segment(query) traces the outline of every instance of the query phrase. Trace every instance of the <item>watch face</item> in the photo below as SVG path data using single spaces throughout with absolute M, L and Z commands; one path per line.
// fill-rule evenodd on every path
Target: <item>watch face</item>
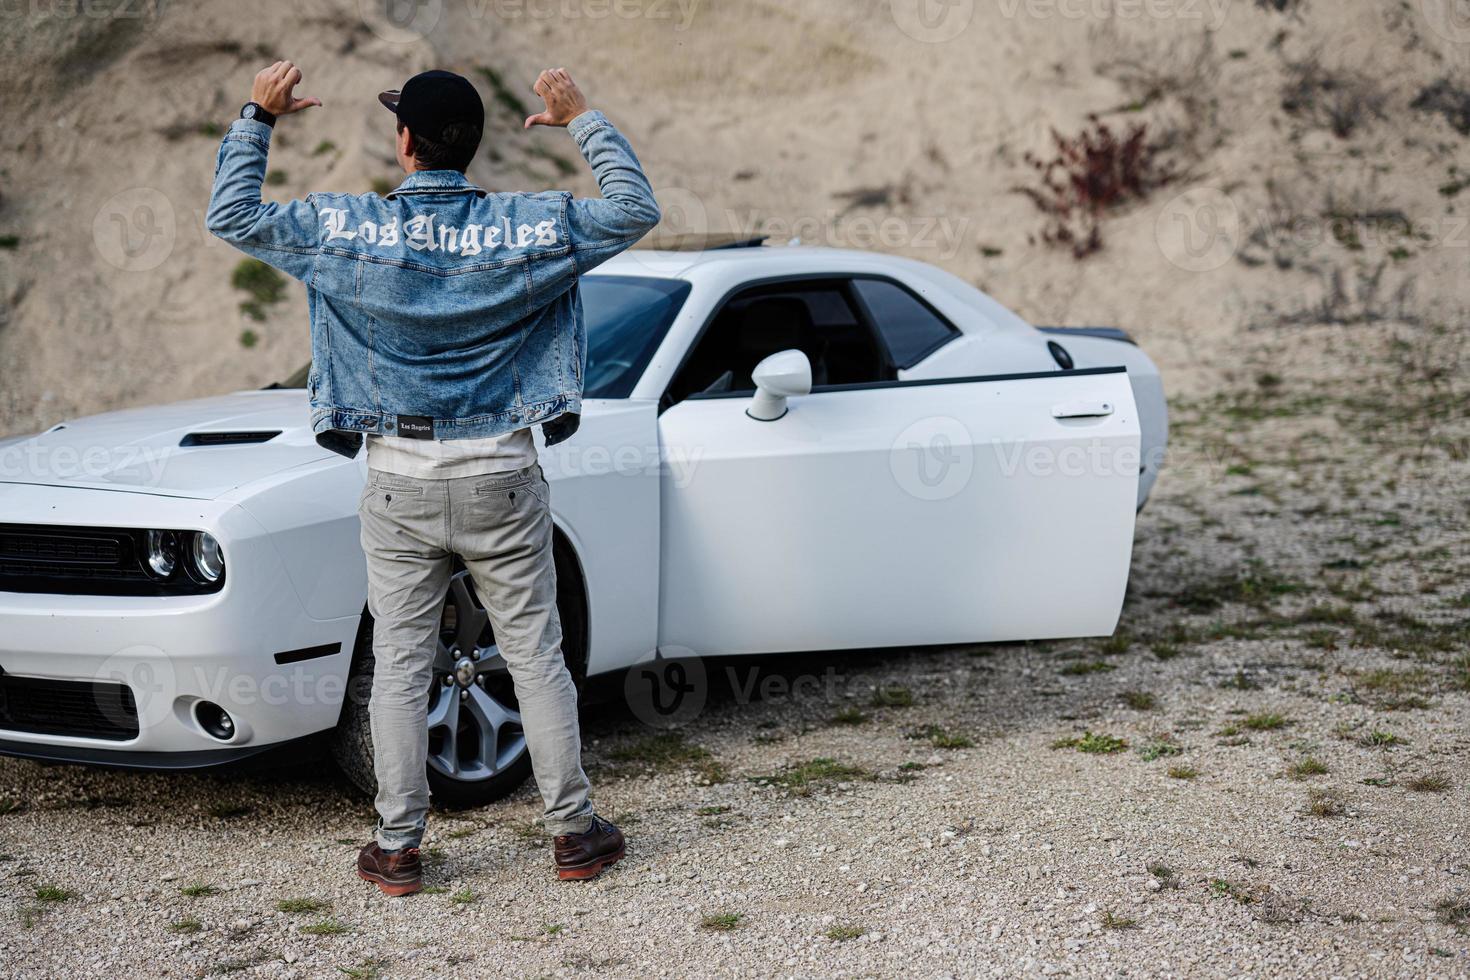
M 253 118 L 256 114 L 256 105 L 250 104 L 243 107 L 241 114 L 242 118 L 249 119 Z

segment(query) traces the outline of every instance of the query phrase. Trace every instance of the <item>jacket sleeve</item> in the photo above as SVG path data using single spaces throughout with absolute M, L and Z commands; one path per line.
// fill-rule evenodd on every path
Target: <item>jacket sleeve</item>
M 661 215 L 650 184 L 630 144 L 602 113 L 594 110 L 579 115 L 568 128 L 594 173 L 602 194 L 601 198 L 574 198 L 568 206 L 568 224 L 579 273 L 585 273 L 632 246 L 658 224 Z
M 272 127 L 256 120 L 236 119 L 224 137 L 218 155 L 214 183 L 206 219 L 207 230 L 242 251 L 304 282 L 310 275 L 319 251 L 318 215 L 308 200 L 295 200 L 282 204 L 262 202 L 260 189 L 265 176 Z

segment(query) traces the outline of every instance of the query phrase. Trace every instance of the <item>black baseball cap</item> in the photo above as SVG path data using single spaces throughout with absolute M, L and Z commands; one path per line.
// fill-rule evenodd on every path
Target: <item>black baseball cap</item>
M 415 75 L 406 82 L 401 90 L 388 90 L 379 95 L 380 102 L 397 115 L 411 133 L 436 142 L 444 142 L 444 129 L 453 124 L 470 124 L 483 130 L 485 113 L 482 100 L 471 81 L 457 74 L 442 70 L 432 70 Z

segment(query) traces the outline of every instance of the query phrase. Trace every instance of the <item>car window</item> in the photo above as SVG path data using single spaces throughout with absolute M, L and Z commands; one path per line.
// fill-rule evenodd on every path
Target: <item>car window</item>
M 958 334 L 955 328 L 942 319 L 926 305 L 906 289 L 890 281 L 871 279 L 854 280 L 854 286 L 887 344 L 894 363 L 901 368 L 911 367 Z
M 587 365 L 584 387 L 587 398 L 625 398 L 630 395 L 652 356 L 682 307 L 691 289 L 689 282 L 670 279 L 616 276 L 586 276 L 581 279 L 581 293 L 588 340 Z
M 755 391 L 751 372 L 767 356 L 794 348 L 806 353 L 812 365 L 814 386 L 875 382 L 890 379 L 892 372 L 875 337 L 854 308 L 844 280 L 819 280 L 758 286 L 738 293 L 726 301 L 697 342 L 670 387 L 664 403 L 673 404 L 692 395 Z

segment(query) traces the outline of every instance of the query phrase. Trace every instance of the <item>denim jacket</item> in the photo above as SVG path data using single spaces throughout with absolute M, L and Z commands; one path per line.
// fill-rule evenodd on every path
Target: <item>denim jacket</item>
M 313 360 L 309 383 L 313 429 L 320 444 L 344 455 L 356 456 L 366 432 L 437 440 L 489 437 L 540 423 L 549 446 L 573 435 L 579 420 L 587 346 L 577 278 L 637 242 L 661 219 L 652 190 L 630 145 L 600 112 L 588 111 L 568 128 L 593 170 L 604 197 L 579 200 L 568 193 L 487 193 L 453 170 L 416 171 L 387 196 L 317 193 L 279 205 L 260 200 L 272 128 L 256 120 L 235 120 L 222 141 L 206 223 L 211 233 L 307 284 Z

